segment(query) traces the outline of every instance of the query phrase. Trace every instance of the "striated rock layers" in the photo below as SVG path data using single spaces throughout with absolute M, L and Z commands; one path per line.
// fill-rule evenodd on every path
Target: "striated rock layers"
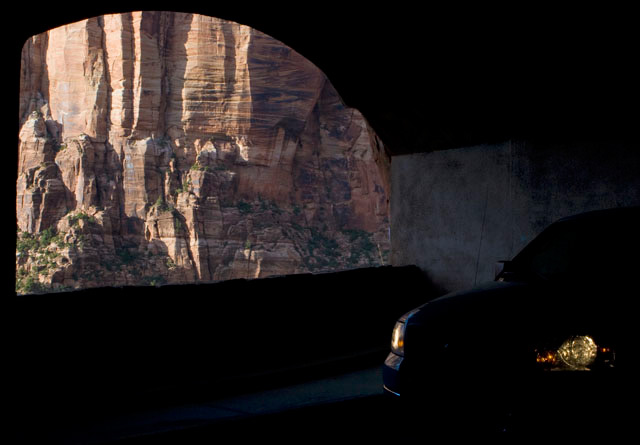
M 346 107 L 321 71 L 291 48 L 249 27 L 206 16 L 166 12 L 136 12 L 98 17 L 51 30 L 28 40 L 23 48 L 20 99 L 19 167 L 17 186 L 17 292 L 25 293 L 109 285 L 141 285 L 184 283 L 345 269 L 385 263 L 389 248 L 388 230 L 389 162 L 380 141 L 359 112 Z

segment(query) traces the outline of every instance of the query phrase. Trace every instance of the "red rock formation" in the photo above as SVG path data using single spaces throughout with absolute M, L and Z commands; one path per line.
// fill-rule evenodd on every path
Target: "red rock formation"
M 383 263 L 388 249 L 388 159 L 378 138 L 357 110 L 347 108 L 322 72 L 291 48 L 249 27 L 211 17 L 171 12 L 139 12 L 98 17 L 58 28 L 31 38 L 23 48 L 20 99 L 19 179 L 17 184 L 18 264 L 17 289 L 21 292 L 106 285 L 157 284 L 262 277 L 271 275 L 342 269 Z

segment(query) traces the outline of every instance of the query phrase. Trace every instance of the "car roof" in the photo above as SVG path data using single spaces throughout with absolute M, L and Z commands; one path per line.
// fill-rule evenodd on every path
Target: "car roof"
M 591 211 L 578 214 L 560 219 L 548 226 L 515 256 L 512 261 L 515 262 L 522 258 L 526 258 L 529 251 L 553 233 L 562 228 L 569 228 L 585 233 L 590 240 L 594 241 L 606 239 L 611 241 L 612 237 L 616 238 L 623 237 L 627 245 L 636 245 L 639 233 L 636 227 L 640 227 L 640 206 L 622 207 Z
M 559 220 L 556 222 L 575 221 L 587 221 L 604 219 L 609 220 L 614 220 L 632 218 L 640 218 L 640 206 L 632 206 L 630 207 L 621 207 L 597 210 L 590 211 L 566 217 Z

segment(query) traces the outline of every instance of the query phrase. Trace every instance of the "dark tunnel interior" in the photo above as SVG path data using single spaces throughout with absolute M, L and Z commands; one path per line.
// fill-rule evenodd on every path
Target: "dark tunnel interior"
M 637 142 L 639 95 L 636 32 L 632 14 L 581 9 L 489 10 L 480 6 L 457 10 L 434 7 L 374 5 L 351 9 L 332 3 L 263 4 L 256 8 L 231 4 L 187 2 L 178 3 L 111 2 L 107 5 L 41 8 L 18 4 L 7 51 L 5 118 L 10 171 L 3 176 L 12 209 L 16 181 L 20 55 L 25 39 L 51 28 L 98 15 L 136 10 L 172 10 L 214 16 L 250 26 L 287 44 L 321 68 L 347 105 L 360 110 L 384 143 L 393 164 L 394 157 L 517 140 L 549 142 L 553 144 L 610 141 L 633 147 Z M 102 289 L 15 299 L 15 254 L 12 231 L 1 254 L 6 262 L 3 298 L 9 358 L 5 363 L 14 370 L 2 383 L 16 391 L 20 407 L 32 414 L 31 400 L 42 400 L 45 407 L 65 397 L 82 401 L 99 396 L 104 409 L 122 408 L 123 393 L 134 405 L 207 397 L 206 382 L 222 382 L 230 391 L 250 381 L 257 386 L 313 377 L 313 370 L 276 375 L 280 366 L 298 367 L 304 362 L 325 363 L 337 350 L 343 357 L 360 350 L 368 363 L 383 363 L 395 319 L 416 306 L 443 294 L 445 290 L 432 282 L 428 272 L 413 266 L 390 266 L 329 274 L 278 277 L 261 280 L 236 280 L 208 285 Z M 146 395 L 162 387 L 168 391 L 156 401 Z M 219 360 L 230 360 L 235 367 L 220 369 Z M 297 351 L 289 363 L 280 361 L 290 350 Z M 216 302 L 211 295 L 223 296 Z

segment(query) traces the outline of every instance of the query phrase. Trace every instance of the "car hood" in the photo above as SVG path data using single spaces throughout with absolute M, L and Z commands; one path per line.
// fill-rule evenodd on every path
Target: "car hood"
M 463 335 L 532 335 L 543 336 L 547 333 L 554 333 L 558 335 L 576 335 L 584 333 L 602 332 L 609 336 L 633 325 L 629 319 L 630 311 L 626 309 L 626 303 L 631 300 L 610 287 L 604 287 L 581 285 L 562 285 L 547 283 L 507 282 L 488 282 L 464 291 L 454 292 L 426 303 L 410 316 L 407 321 L 408 326 L 422 325 L 441 332 L 451 332 Z

